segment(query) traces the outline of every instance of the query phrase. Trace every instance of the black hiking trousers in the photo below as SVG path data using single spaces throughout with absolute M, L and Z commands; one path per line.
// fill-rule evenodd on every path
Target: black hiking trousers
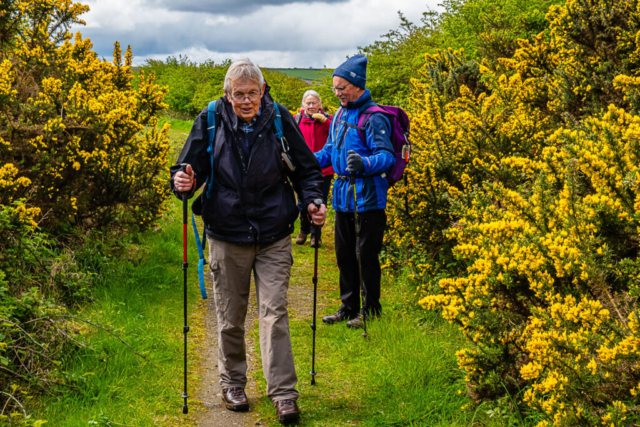
M 382 249 L 383 237 L 386 226 L 386 215 L 385 210 L 381 209 L 358 213 L 358 219 L 360 226 L 360 250 L 363 276 L 366 293 L 366 299 L 364 303 L 365 312 L 373 316 L 377 316 L 381 313 L 380 294 L 381 270 L 379 256 Z M 336 254 L 340 275 L 340 295 L 342 303 L 342 310 L 354 316 L 360 311 L 360 284 L 356 248 L 356 237 L 354 217 L 353 213 L 336 212 L 335 223 L 335 242 Z

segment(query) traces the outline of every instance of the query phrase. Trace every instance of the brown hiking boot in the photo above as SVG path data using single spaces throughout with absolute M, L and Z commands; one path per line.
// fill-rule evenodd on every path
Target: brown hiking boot
M 228 388 L 222 389 L 222 398 L 224 402 L 227 409 L 234 411 L 245 411 L 249 410 L 248 400 L 243 388 L 237 387 Z
M 287 400 L 283 400 L 274 402 L 274 406 L 276 407 L 276 413 L 278 421 L 282 423 L 287 423 L 295 421 L 299 419 L 300 415 L 300 411 L 295 400 L 285 399 Z
M 323 317 L 322 320 L 323 322 L 328 324 L 332 324 L 347 320 L 350 320 L 353 316 L 346 312 L 341 309 L 339 309 L 335 314 Z
M 295 240 L 296 244 L 300 245 L 304 245 L 306 241 L 308 234 L 309 233 L 305 233 L 299 232 L 299 233 Z

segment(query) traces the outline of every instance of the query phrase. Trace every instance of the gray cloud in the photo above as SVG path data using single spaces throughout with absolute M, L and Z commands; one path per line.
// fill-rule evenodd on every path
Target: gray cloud
M 267 5 L 260 1 L 262 8 L 238 16 L 173 10 L 158 6 L 158 0 L 153 8 L 149 0 L 85 0 L 92 9 L 85 17 L 88 26 L 73 28 L 91 39 L 98 54 L 107 58 L 112 57 L 113 42 L 117 40 L 124 46 L 132 45 L 135 63 L 139 64 L 144 58 L 163 59 L 170 55 L 187 55 L 195 61 L 233 59 L 247 55 L 265 67 L 310 67 L 335 66 L 347 56 L 357 52 L 357 46 L 365 46 L 379 39 L 381 35 L 398 26 L 399 20 L 396 12 L 399 8 L 410 20 L 417 21 L 423 11 L 434 7 L 437 0 L 425 0 L 426 4 L 412 0 L 397 0 L 392 4 L 386 0 L 341 0 L 328 7 L 326 3 L 308 2 L 302 3 L 290 2 L 285 5 Z M 174 6 L 196 4 L 188 0 L 179 0 Z M 243 4 L 258 4 L 253 0 L 244 0 Z M 267 0 L 272 3 L 283 3 L 288 0 Z M 201 3 L 222 4 L 222 0 Z
M 201 12 L 219 15 L 241 15 L 255 11 L 267 6 L 283 6 L 294 3 L 322 3 L 329 4 L 346 2 L 349 0 L 313 0 L 309 1 L 297 0 L 212 0 L 205 1 L 191 0 L 144 0 L 149 7 L 155 7 L 160 6 L 174 11 L 195 12 Z

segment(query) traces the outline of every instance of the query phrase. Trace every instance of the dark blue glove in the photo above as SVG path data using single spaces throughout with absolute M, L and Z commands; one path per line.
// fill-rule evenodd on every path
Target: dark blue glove
M 363 158 L 353 150 L 347 152 L 348 155 L 347 160 L 347 171 L 351 173 L 363 172 L 364 170 Z

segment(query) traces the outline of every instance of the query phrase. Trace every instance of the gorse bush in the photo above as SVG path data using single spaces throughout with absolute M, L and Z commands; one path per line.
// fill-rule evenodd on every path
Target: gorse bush
M 458 353 L 459 366 L 466 372 L 467 390 L 474 399 L 497 399 L 507 394 L 544 416 L 539 426 L 629 425 L 640 421 L 636 397 L 640 386 L 640 360 L 638 232 L 640 207 L 640 118 L 637 114 L 640 18 L 638 1 L 600 1 L 574 0 L 550 7 L 546 16 L 548 29 L 518 42 L 512 55 L 497 52 L 479 61 L 467 60 L 462 52 L 450 50 L 426 56 L 426 63 L 414 82 L 411 103 L 415 151 L 409 174 L 413 187 L 396 186 L 391 210 L 390 252 L 406 248 L 414 254 L 409 263 L 417 274 L 441 276 L 424 287 L 423 307 L 439 310 L 446 319 L 459 325 L 470 345 Z M 496 46 L 501 34 L 487 30 L 481 40 L 489 46 Z M 405 196 L 409 199 L 409 214 L 402 209 Z
M 511 57 L 518 48 L 518 40 L 527 39 L 548 29 L 548 23 L 545 16 L 551 5 L 564 4 L 564 0 L 443 0 L 442 5 L 446 11 L 439 16 L 440 27 L 443 37 L 443 45 L 464 51 L 468 58 L 480 60 L 491 60 L 503 57 Z
M 77 259 L 82 247 L 76 253 L 70 248 L 82 243 L 81 233 L 90 241 L 101 229 L 116 233 L 147 230 L 161 217 L 169 193 L 166 183 L 169 142 L 167 138 L 168 126 L 157 131 L 157 113 L 167 107 L 162 101 L 167 91 L 154 83 L 154 78 L 141 73 L 137 88 L 132 86 L 131 48 L 124 55 L 116 42 L 113 62 L 100 61 L 89 40 L 77 33 L 73 41 L 68 29 L 72 24 L 83 24 L 80 15 L 88 10 L 86 6 L 66 0 L 0 0 L 0 408 L 0 419 L 4 420 L 8 414 L 27 414 L 22 404 L 32 393 L 71 384 L 61 368 L 63 357 L 83 342 L 67 313 L 68 308 L 90 297 L 93 275 Z
M 65 28 L 80 21 L 78 15 L 88 9 L 78 3 L 26 2 L 10 3 L 3 16 L 10 21 L 0 28 L 0 62 L 4 71 L 0 76 L 0 157 L 5 173 L 12 168 L 18 169 L 16 185 L 3 196 L 4 201 L 29 197 L 29 202 L 42 210 L 47 228 L 73 223 L 102 227 L 115 224 L 136 225 L 147 229 L 161 214 L 161 206 L 167 196 L 164 180 L 160 173 L 165 170 L 168 150 L 167 128 L 158 133 L 156 113 L 166 107 L 162 102 L 165 91 L 154 84 L 153 79 L 141 76 L 138 90 L 132 89 L 131 50 L 127 50 L 123 64 L 120 46 L 116 43 L 113 63 L 99 60 L 88 39 L 83 40 L 78 32 L 74 44 Z

